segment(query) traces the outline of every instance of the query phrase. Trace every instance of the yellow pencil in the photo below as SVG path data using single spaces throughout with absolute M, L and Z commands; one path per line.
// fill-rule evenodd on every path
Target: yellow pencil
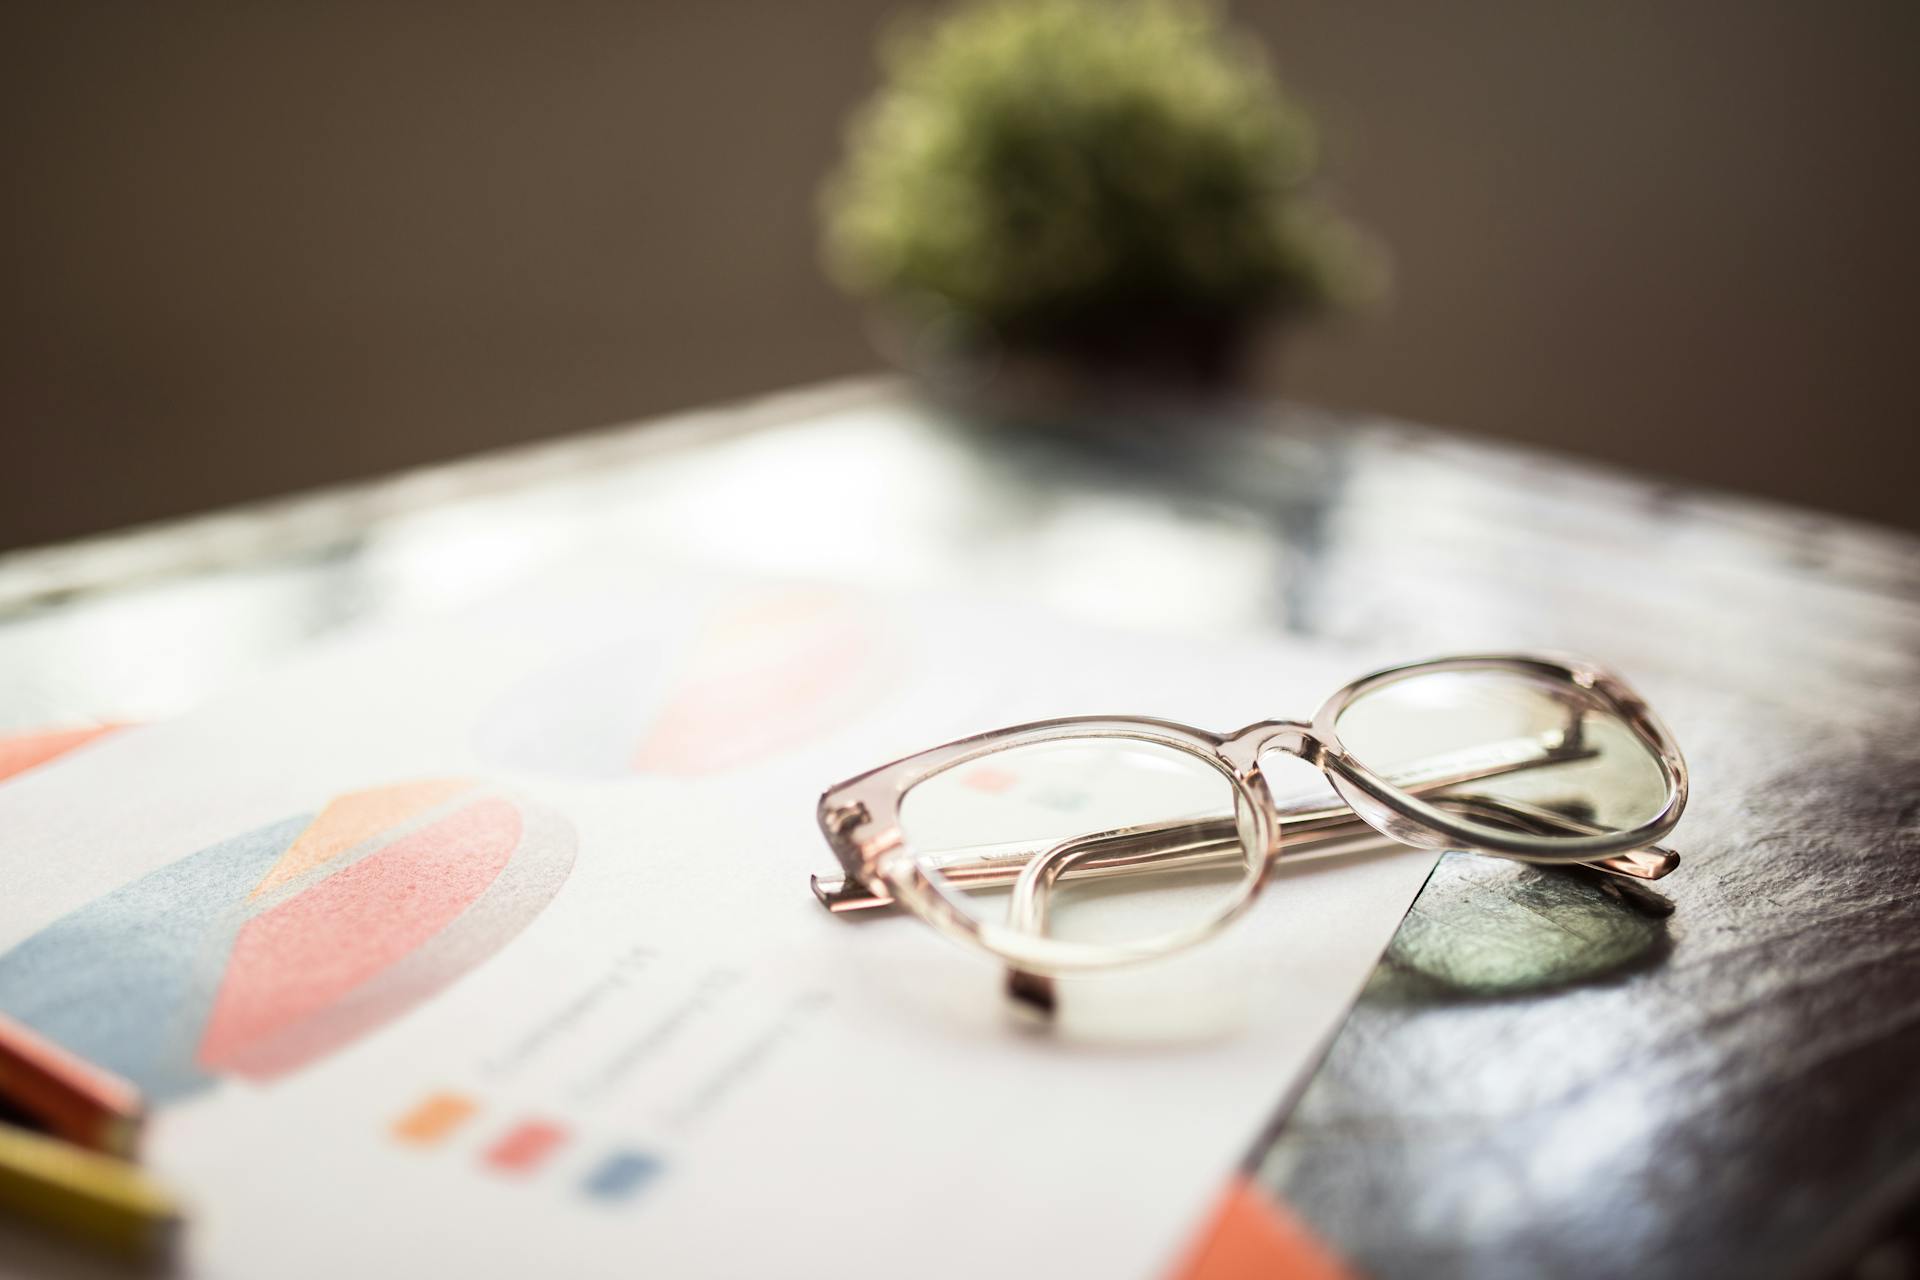
M 157 1182 L 130 1163 L 10 1125 L 0 1124 L 0 1210 L 132 1261 L 149 1263 L 170 1255 L 180 1228 L 181 1216 L 175 1201 Z

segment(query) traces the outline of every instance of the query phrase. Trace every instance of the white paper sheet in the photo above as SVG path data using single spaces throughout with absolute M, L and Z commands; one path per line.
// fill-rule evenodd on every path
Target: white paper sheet
M 357 636 L 178 722 L 130 732 L 0 789 L 0 1004 L 132 1076 L 161 1099 L 147 1158 L 193 1202 L 187 1269 L 196 1275 L 1157 1276 L 1174 1260 L 1255 1134 L 1337 1024 L 1433 863 L 1411 851 L 1284 872 L 1250 916 L 1191 958 L 1065 987 L 1061 1029 L 1040 1035 L 1007 1014 L 998 971 L 910 918 L 835 919 L 807 892 L 808 873 L 835 871 L 812 814 L 825 784 L 960 734 L 1053 714 L 1157 715 L 1219 729 L 1310 710 L 1375 656 L 1107 636 L 988 606 L 862 596 L 837 587 L 625 572 L 516 591 L 463 618 Z

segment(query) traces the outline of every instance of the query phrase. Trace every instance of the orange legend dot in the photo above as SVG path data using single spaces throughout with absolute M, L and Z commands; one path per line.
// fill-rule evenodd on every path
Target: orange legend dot
M 478 1110 L 477 1104 L 467 1097 L 454 1093 L 437 1093 L 428 1097 L 394 1123 L 391 1134 L 398 1140 L 415 1145 L 428 1146 L 436 1144 L 461 1125 Z

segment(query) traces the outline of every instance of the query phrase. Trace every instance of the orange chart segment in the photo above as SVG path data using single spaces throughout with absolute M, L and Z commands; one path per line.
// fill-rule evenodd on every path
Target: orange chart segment
M 1288 1209 L 1245 1176 L 1235 1177 L 1189 1253 L 1168 1280 L 1358 1280 L 1357 1274 L 1295 1217 Z
M 242 1066 L 249 1049 L 334 1003 L 444 928 L 501 873 L 521 839 L 521 821 L 515 806 L 502 799 L 486 798 L 391 844 L 299 895 L 253 918 L 241 928 L 199 1052 L 200 1063 L 209 1068 Z
M 474 785 L 466 779 L 449 779 L 412 782 L 370 789 L 333 799 L 254 889 L 250 897 L 255 899 L 323 864 L 388 829 L 440 805 Z

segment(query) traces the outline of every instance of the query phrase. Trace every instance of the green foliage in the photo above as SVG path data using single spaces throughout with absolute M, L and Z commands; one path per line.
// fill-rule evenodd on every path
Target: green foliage
M 1213 10 L 1191 0 L 983 0 L 934 21 L 896 29 L 882 44 L 887 84 L 852 123 L 846 160 L 824 191 L 827 259 L 837 281 L 854 293 L 908 300 L 929 295 L 966 320 L 1013 338 L 1045 342 L 1136 322 L 1144 316 L 1243 317 L 1265 311 L 1299 314 L 1366 293 L 1373 273 L 1364 241 L 1310 195 L 1317 154 L 1313 122 L 1281 90 L 1253 41 L 1223 27 Z

